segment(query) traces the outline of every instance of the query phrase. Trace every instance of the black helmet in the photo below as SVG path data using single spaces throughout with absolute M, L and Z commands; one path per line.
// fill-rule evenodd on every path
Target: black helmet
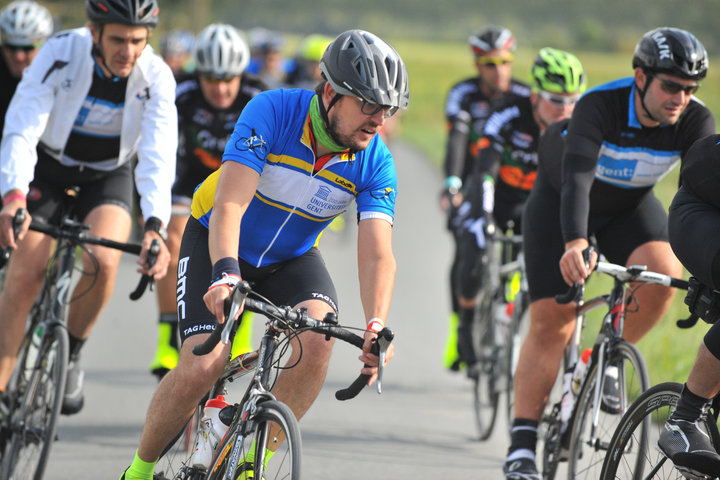
M 662 27 L 647 32 L 638 43 L 635 49 L 632 62 L 633 68 L 639 67 L 652 72 L 660 72 L 694 80 L 701 80 L 706 76 L 708 65 L 708 56 L 704 47 L 695 36 L 688 32 L 677 28 Z
M 482 56 L 493 50 L 507 49 L 514 52 L 516 48 L 515 38 L 510 30 L 506 28 L 498 26 L 490 26 L 482 31 L 469 37 L 468 40 L 470 47 L 476 56 Z
M 134 26 L 142 26 L 153 28 L 157 25 L 159 9 L 158 4 L 156 0 L 86 0 L 86 9 L 87 15 L 90 21 L 96 24 L 101 25 L 112 23 L 116 23 Z
M 355 96 L 374 104 L 403 108 L 407 108 L 409 101 L 408 77 L 405 65 L 398 53 L 388 44 L 374 34 L 361 30 L 349 30 L 339 35 L 325 50 L 319 65 L 329 83 L 338 94 Z

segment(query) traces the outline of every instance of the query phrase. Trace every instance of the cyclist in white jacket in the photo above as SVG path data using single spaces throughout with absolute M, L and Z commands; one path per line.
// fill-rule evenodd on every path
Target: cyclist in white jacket
M 147 249 L 154 238 L 161 238 L 171 210 L 171 183 L 175 176 L 175 159 L 177 144 L 177 113 L 175 105 L 175 81 L 169 68 L 148 44 L 149 33 L 157 25 L 157 0 L 86 0 L 89 27 L 58 33 L 47 41 L 25 73 L 8 108 L 0 152 L 0 193 L 4 199 L 0 214 L 0 244 L 14 249 L 0 303 L 0 402 L 14 365 L 28 313 L 39 291 L 52 242 L 48 236 L 28 230 L 30 218 L 26 219 L 16 243 L 12 230 L 12 220 L 18 208 L 27 208 L 31 216 L 50 222 L 58 221 L 66 188 L 79 187 L 73 208 L 77 218 L 90 226 L 90 233 L 120 241 L 127 241 L 131 230 L 131 211 L 133 195 L 132 159 L 136 156 L 135 181 L 145 227 L 139 270 L 159 278 L 166 273 L 169 254 L 163 242 L 158 260 L 151 269 L 145 263 Z M 77 285 L 69 313 L 70 361 L 63 413 L 77 413 L 83 406 L 83 374 L 78 365 L 79 352 L 112 293 L 120 255 L 118 250 L 98 248 L 92 250 L 100 265 L 96 276 L 84 275 Z M 85 271 L 95 271 L 87 256 L 83 256 Z

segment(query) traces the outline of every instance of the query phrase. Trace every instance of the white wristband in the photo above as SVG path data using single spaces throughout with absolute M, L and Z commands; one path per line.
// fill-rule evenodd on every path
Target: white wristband
M 367 326 L 367 330 L 375 332 L 378 332 L 384 328 L 384 322 L 380 318 L 374 317 L 368 322 Z

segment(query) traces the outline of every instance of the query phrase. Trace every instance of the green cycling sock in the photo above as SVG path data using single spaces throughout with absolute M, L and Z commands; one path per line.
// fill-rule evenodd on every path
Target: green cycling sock
M 129 468 L 124 473 L 120 480 L 153 480 L 154 469 L 157 461 L 149 462 L 143 461 L 138 455 L 136 451 L 134 460 Z
M 256 439 L 253 439 L 253 441 L 248 452 L 243 459 L 242 463 L 246 462 L 247 463 L 254 463 L 254 457 L 256 446 Z M 270 450 L 266 448 L 265 453 L 264 467 L 266 470 L 270 459 L 274 454 L 275 452 Z

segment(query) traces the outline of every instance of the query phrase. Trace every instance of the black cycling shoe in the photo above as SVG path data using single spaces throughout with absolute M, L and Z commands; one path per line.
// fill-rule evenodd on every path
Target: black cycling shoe
M 84 405 L 84 373 L 79 364 L 79 356 L 70 359 L 68 366 L 66 384 L 61 413 L 65 415 L 70 415 L 75 414 L 81 411 Z
M 688 479 L 712 479 L 720 477 L 720 456 L 712 444 L 708 428 L 703 417 L 693 422 L 675 418 L 671 416 L 666 422 L 658 442 L 658 447 L 673 463 L 678 470 Z
M 530 458 L 520 458 L 512 461 L 506 460 L 503 466 L 503 470 L 506 480 L 541 480 L 541 476 L 538 471 L 535 462 Z
M 617 367 L 609 366 L 606 371 L 604 376 L 601 399 L 601 405 L 600 407 L 603 412 L 610 414 L 619 414 L 621 405 L 619 384 L 617 371 Z

